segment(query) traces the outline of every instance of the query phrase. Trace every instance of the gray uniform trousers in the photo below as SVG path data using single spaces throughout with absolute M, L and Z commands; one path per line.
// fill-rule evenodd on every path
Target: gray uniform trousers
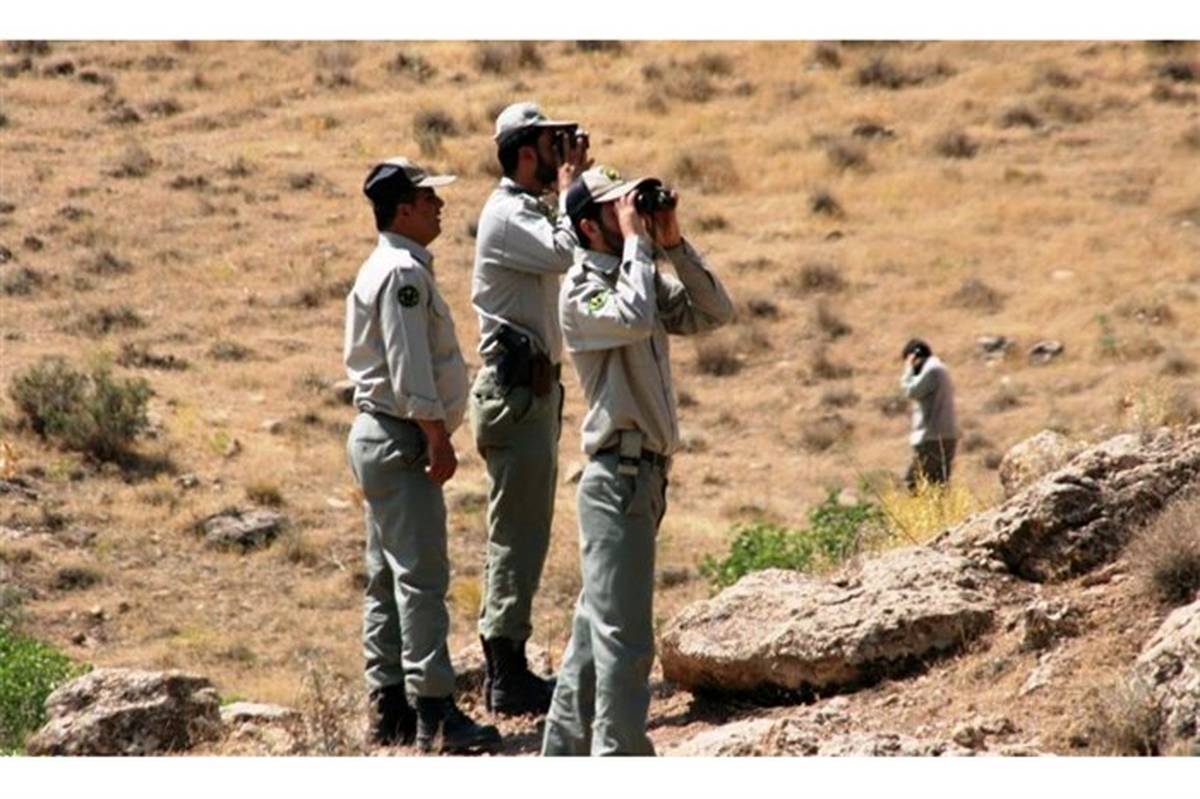
M 488 532 L 484 587 L 478 632 L 487 639 L 502 637 L 522 642 L 530 637 L 532 600 L 538 588 L 549 546 L 557 480 L 557 456 L 563 388 L 556 380 L 547 396 L 534 397 L 530 386 L 511 386 L 506 393 L 497 385 L 495 367 L 484 365 L 477 377 L 470 396 L 470 419 L 477 446 L 486 464 L 489 477 Z
M 381 415 L 359 413 L 348 436 L 347 449 L 352 471 L 366 498 L 366 587 L 364 601 L 363 646 L 369 690 L 403 682 L 410 697 L 446 697 L 454 692 L 454 676 L 447 645 L 449 618 L 445 600 L 449 582 L 445 505 L 442 489 L 423 472 L 427 462 L 425 437 L 415 423 Z
M 565 653 L 546 723 L 542 755 L 654 755 L 654 748 L 646 733 L 650 697 L 649 676 L 654 657 L 653 600 L 656 533 L 666 508 L 667 475 L 661 466 L 640 461 L 637 475 L 619 474 L 617 454 L 606 453 L 593 457 L 586 466 L 578 490 L 583 588 L 576 604 L 571 637 Z
M 905 475 L 906 486 L 910 492 L 916 491 L 922 475 L 929 485 L 940 485 L 949 482 L 956 451 L 957 440 L 944 438 L 923 442 L 913 447 L 913 459 Z

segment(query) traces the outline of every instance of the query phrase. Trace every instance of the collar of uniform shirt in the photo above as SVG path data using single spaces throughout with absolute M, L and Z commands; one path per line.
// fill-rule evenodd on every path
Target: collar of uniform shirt
M 500 179 L 500 186 L 512 192 L 527 194 L 535 199 L 541 199 L 535 193 L 523 187 L 510 177 L 505 176 Z
M 384 231 L 380 233 L 380 244 L 386 244 L 395 249 L 403 249 L 409 251 L 419 263 L 427 269 L 432 271 L 434 256 L 424 247 L 407 237 L 393 232 Z
M 588 250 L 583 261 L 584 266 L 595 271 L 608 275 L 610 275 L 617 270 L 623 260 L 620 257 L 595 251 Z

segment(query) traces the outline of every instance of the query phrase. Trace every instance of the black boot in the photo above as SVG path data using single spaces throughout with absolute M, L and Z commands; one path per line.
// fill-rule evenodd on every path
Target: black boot
M 420 696 L 417 700 L 417 720 L 416 741 L 419 751 L 426 753 L 436 751 L 440 753 L 492 753 L 498 751 L 501 745 L 501 737 L 496 727 L 489 725 L 479 725 L 458 709 L 452 697 L 433 698 Z
M 506 638 L 493 638 L 486 641 L 485 652 L 489 652 L 490 689 L 487 693 L 489 709 L 495 713 L 506 715 L 545 714 L 549 709 L 555 685 L 554 679 L 547 680 L 537 676 L 528 669 L 524 641 L 519 642 Z
M 417 721 L 416 711 L 408 704 L 404 684 L 394 684 L 372 690 L 370 694 L 370 715 L 369 740 L 373 745 L 396 746 L 412 745 L 416 735 Z

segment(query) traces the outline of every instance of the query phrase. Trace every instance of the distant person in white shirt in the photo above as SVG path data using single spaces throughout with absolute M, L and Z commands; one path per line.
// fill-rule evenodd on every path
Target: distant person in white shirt
M 922 480 L 932 485 L 943 485 L 949 481 L 958 438 L 958 430 L 954 402 L 954 387 L 945 364 L 933 354 L 929 345 L 923 340 L 914 338 L 907 342 L 902 351 L 905 367 L 900 383 L 906 397 L 913 402 L 912 431 L 909 439 L 915 455 L 905 477 L 909 492 L 916 492 Z

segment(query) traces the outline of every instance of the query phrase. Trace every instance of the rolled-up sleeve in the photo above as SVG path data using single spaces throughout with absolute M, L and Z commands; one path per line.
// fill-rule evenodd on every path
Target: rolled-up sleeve
M 615 286 L 611 287 L 596 276 L 588 276 L 575 285 L 564 285 L 560 299 L 560 313 L 564 337 L 568 349 L 575 352 L 606 349 L 623 346 L 648 337 L 652 334 L 657 314 L 655 283 L 656 272 L 647 244 L 639 237 L 626 238 L 622 262 L 617 268 Z
M 697 251 L 686 240 L 678 246 L 666 250 L 666 255 L 674 266 L 678 280 L 661 274 L 656 288 L 660 313 L 664 326 L 670 334 L 685 335 L 706 332 L 728 323 L 734 317 L 734 304 L 720 281 L 708 267 Z
M 406 418 L 425 419 L 446 419 L 446 411 L 439 397 L 434 373 L 429 338 L 429 305 L 432 300 L 431 288 L 417 270 L 394 274 L 380 292 L 378 299 L 380 325 L 394 396 Z

